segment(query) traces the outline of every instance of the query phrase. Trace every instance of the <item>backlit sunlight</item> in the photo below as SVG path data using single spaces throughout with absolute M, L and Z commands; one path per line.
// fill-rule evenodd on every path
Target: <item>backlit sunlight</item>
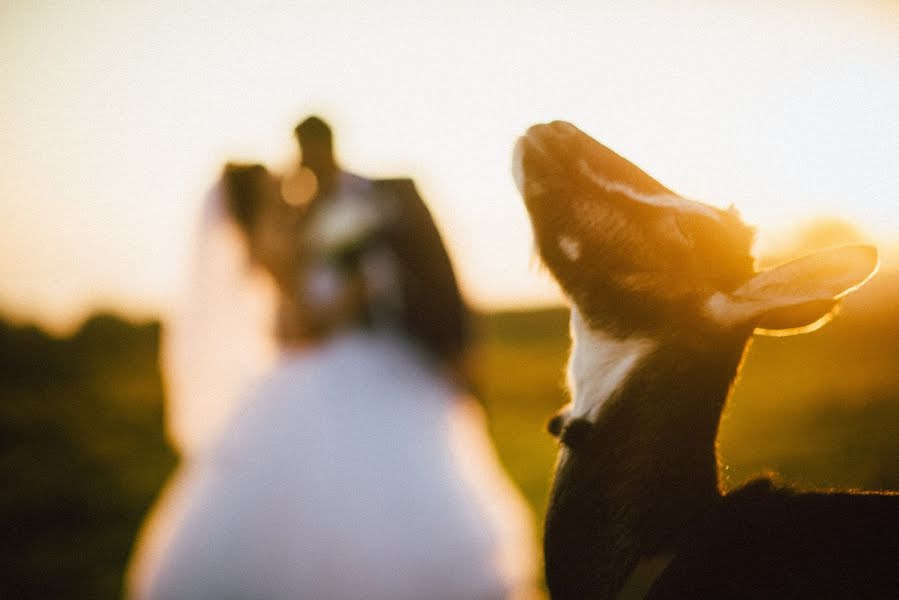
M 553 10 L 538 3 L 512 9 L 499 2 L 443 6 L 415 3 L 282 4 L 266 8 L 198 3 L 187 7 L 86 4 L 41 6 L 12 3 L 0 8 L 0 46 L 3 50 L 0 150 L 3 254 L 0 258 L 0 302 L 6 311 L 60 328 L 70 326 L 94 306 L 111 306 L 130 314 L 153 314 L 169 302 L 182 274 L 190 232 L 202 198 L 225 159 L 262 160 L 278 170 L 291 167 L 296 155 L 291 132 L 297 118 L 315 110 L 335 123 L 338 154 L 349 169 L 369 175 L 412 175 L 444 233 L 468 295 L 484 309 L 557 302 L 557 291 L 532 267 L 530 231 L 509 175 L 509 152 L 516 138 L 530 124 L 559 117 L 574 122 L 685 195 L 720 205 L 735 204 L 766 233 L 821 214 L 844 218 L 881 244 L 889 245 L 899 225 L 895 196 L 899 181 L 896 59 L 899 15 L 892 4 L 875 1 L 771 3 L 744 5 L 695 0 L 685 3 L 573 3 Z

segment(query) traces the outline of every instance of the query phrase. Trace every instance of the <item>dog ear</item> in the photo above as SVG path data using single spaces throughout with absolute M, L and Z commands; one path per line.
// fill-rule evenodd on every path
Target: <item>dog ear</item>
M 769 335 L 787 335 L 812 331 L 829 321 L 840 299 L 863 285 L 876 272 L 879 262 L 877 250 L 872 246 L 857 245 L 826 249 L 760 272 L 733 292 L 714 294 L 708 301 L 706 307 L 713 319 L 726 327 L 746 323 L 755 323 L 757 333 Z

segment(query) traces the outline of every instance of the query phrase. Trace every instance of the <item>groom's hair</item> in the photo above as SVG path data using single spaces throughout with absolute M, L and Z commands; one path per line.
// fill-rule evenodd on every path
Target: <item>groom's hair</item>
M 297 139 L 302 145 L 310 142 L 314 144 L 320 144 L 325 143 L 330 145 L 332 141 L 332 131 L 329 125 L 322 119 L 317 116 L 310 116 L 298 124 L 295 128 L 294 132 Z

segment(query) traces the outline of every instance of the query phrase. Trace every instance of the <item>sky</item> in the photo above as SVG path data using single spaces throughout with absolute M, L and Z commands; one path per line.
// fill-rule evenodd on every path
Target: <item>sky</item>
M 725 0 L 550 2 L 184 2 L 31 2 L 8 0 L 0 8 L 0 312 L 64 331 L 97 307 L 145 318 L 166 310 L 183 278 L 200 202 L 226 160 L 261 161 L 282 172 L 297 160 L 291 128 L 308 113 L 319 113 L 334 125 L 338 157 L 348 169 L 368 176 L 414 176 L 443 234 L 467 296 L 482 310 L 559 302 L 558 291 L 536 264 L 529 224 L 510 175 L 511 148 L 530 124 L 559 118 L 569 120 L 684 195 L 720 206 L 733 204 L 766 235 L 782 235 L 797 223 L 822 214 L 846 219 L 883 245 L 893 243 L 899 226 L 899 6 L 891 0 L 747 2 Z

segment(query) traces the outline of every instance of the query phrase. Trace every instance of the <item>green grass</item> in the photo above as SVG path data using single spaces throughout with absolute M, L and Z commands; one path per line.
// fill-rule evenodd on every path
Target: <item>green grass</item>
M 161 389 L 156 364 L 158 325 L 133 326 L 112 317 L 98 317 L 88 322 L 72 339 L 55 340 L 34 329 L 0 326 L 0 479 L 0 518 L 4 524 L 0 553 L 0 598 L 112 598 L 120 596 L 122 574 L 138 524 L 175 461 L 163 441 L 161 430 Z

